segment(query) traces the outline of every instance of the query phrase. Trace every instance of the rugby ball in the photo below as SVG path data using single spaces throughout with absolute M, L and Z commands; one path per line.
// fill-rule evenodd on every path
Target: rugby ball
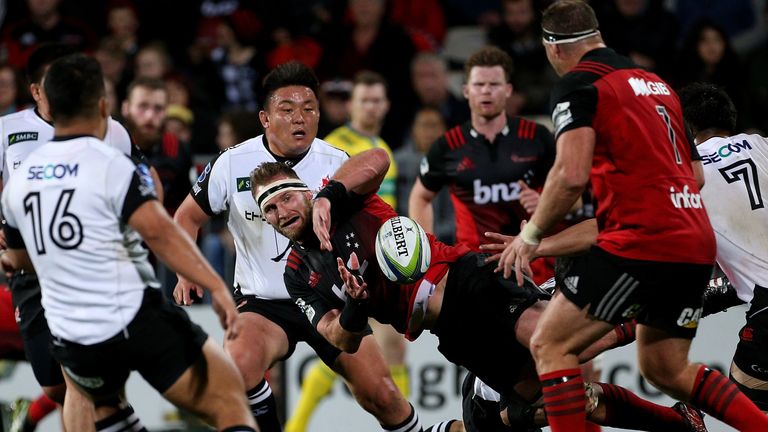
M 420 279 L 426 272 L 429 267 L 431 259 L 431 247 L 425 231 L 412 219 L 400 215 L 389 219 L 379 228 L 375 242 L 375 249 L 377 261 L 381 270 L 390 281 L 402 284 L 412 283 Z

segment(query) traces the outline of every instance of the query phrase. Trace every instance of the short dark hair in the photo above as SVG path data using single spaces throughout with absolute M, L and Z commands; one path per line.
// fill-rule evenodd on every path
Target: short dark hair
M 511 80 L 513 72 L 513 62 L 510 56 L 505 51 L 493 46 L 487 46 L 472 54 L 466 63 L 464 68 L 465 76 L 465 80 L 469 80 L 470 73 L 473 67 L 491 67 L 498 66 L 502 67 L 507 83 L 511 83 Z
M 549 32 L 563 34 L 572 34 L 597 29 L 599 24 L 594 11 L 590 5 L 581 0 L 561 0 L 553 3 L 543 11 L 542 22 L 542 28 Z
M 693 83 L 683 88 L 678 92 L 683 110 L 684 119 L 692 130 L 694 134 L 706 129 L 719 129 L 732 134 L 736 128 L 737 111 L 732 101 L 726 92 L 711 83 Z
M 266 109 L 268 105 L 268 101 L 278 89 L 290 86 L 301 86 L 306 87 L 313 91 L 316 97 L 318 94 L 319 82 L 313 71 L 305 65 L 299 62 L 292 61 L 278 66 L 267 74 L 264 79 L 263 86 L 263 98 L 261 102 L 262 109 Z
M 98 102 L 105 94 L 104 79 L 100 65 L 94 58 L 81 54 L 73 54 L 53 62 L 48 70 L 44 83 L 44 90 L 49 103 L 51 115 L 56 122 L 66 122 L 76 118 L 89 118 L 98 114 Z
M 370 86 L 380 84 L 384 86 L 386 93 L 387 87 L 387 82 L 383 75 L 373 71 L 367 70 L 362 70 L 357 73 L 354 77 L 353 83 L 353 87 L 359 85 L 363 85 Z
M 61 43 L 46 43 L 41 45 L 33 51 L 27 61 L 26 76 L 29 84 L 39 84 L 44 76 L 47 67 L 60 58 L 76 53 L 76 51 L 72 46 Z
M 133 80 L 128 86 L 126 93 L 126 99 L 130 99 L 131 94 L 135 88 L 140 87 L 145 88 L 151 90 L 161 90 L 167 93 L 167 89 L 164 81 L 157 78 L 140 77 Z
M 263 186 L 269 184 L 272 179 L 279 176 L 286 176 L 284 177 L 299 179 L 299 177 L 293 169 L 284 163 L 276 162 L 264 162 L 258 166 L 250 173 L 251 189 L 251 193 L 254 194 L 258 186 Z

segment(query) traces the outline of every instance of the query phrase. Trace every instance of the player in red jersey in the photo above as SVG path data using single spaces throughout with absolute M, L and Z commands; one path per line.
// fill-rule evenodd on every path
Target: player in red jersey
M 537 209 L 518 237 L 503 252 L 498 266 L 507 278 L 514 269 L 519 282 L 544 233 L 564 216 L 590 179 L 598 203 L 597 218 L 599 233 L 596 244 L 587 254 L 577 258 L 538 324 L 531 346 L 543 387 L 546 410 L 553 431 L 581 432 L 585 429 L 584 392 L 576 355 L 619 323 L 636 317 L 640 369 L 644 376 L 667 394 L 694 405 L 742 431 L 768 430 L 768 419 L 727 378 L 705 366 L 688 362 L 688 352 L 702 312 L 702 295 L 710 276 L 715 254 L 714 234 L 701 200 L 693 166 L 691 144 L 685 133 L 678 97 L 665 82 L 604 46 L 593 10 L 581 0 L 565 0 L 552 4 L 544 13 L 542 24 L 547 56 L 561 78 L 552 95 L 557 151 L 556 161 L 548 177 Z
M 375 257 L 375 238 L 379 227 L 397 213 L 374 194 L 390 163 L 385 151 L 374 149 L 353 157 L 338 169 L 333 179 L 312 202 L 309 189 L 290 168 L 278 163 L 264 163 L 251 173 L 252 192 L 267 222 L 295 243 L 288 258 L 284 278 L 291 297 L 321 334 L 333 344 L 346 352 L 355 352 L 362 340 L 370 335 L 368 317 L 390 325 L 410 339 L 415 339 L 425 329 L 438 336 L 440 352 L 450 361 L 466 367 L 504 396 L 516 431 L 534 428 L 534 410 L 527 407 L 541 395 L 529 350 L 530 337 L 549 296 L 527 280 L 519 285 L 494 273 L 495 266 L 486 264 L 484 255 L 472 252 L 465 246 L 447 246 L 428 233 L 431 250 L 431 265 L 423 278 L 412 284 L 396 284 L 384 278 Z M 591 421 L 640 430 L 702 431 L 691 427 L 690 418 L 672 409 L 642 401 L 624 389 L 606 384 L 594 384 L 589 387 L 593 395 L 591 406 Z M 588 359 L 603 350 L 623 343 L 615 332 L 589 347 L 581 357 Z M 630 424 L 624 419 L 629 416 L 646 420 Z

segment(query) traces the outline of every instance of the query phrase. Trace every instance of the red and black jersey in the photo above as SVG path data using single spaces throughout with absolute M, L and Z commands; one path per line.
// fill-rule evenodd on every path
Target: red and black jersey
M 631 259 L 709 264 L 714 263 L 715 249 L 714 236 L 694 178 L 691 161 L 699 156 L 686 133 L 679 100 L 672 88 L 656 75 L 640 68 L 628 59 L 607 48 L 591 50 L 557 85 L 552 92 L 553 119 L 557 137 L 570 130 L 582 127 L 592 127 L 596 134 L 591 181 L 598 205 L 596 214 L 599 230 L 597 245 L 610 253 Z
M 284 277 L 287 289 L 292 298 L 315 326 L 328 311 L 343 308 L 346 296 L 336 263 L 336 257 L 340 257 L 347 263 L 352 252 L 356 253 L 361 263 L 360 274 L 368 285 L 370 316 L 381 323 L 392 325 L 399 333 L 406 333 L 416 290 L 422 281 L 411 284 L 397 284 L 388 280 L 379 268 L 375 254 L 375 238 L 380 227 L 389 218 L 397 216 L 396 212 L 375 194 L 350 199 L 347 208 L 332 208 L 332 219 L 331 240 L 333 252 L 321 251 L 316 243 L 294 244 L 288 257 Z M 470 251 L 466 247 L 447 246 L 428 233 L 431 247 L 431 262 L 430 267 L 423 279 L 435 283 L 439 282 L 448 270 L 448 265 Z
M 427 189 L 436 192 L 448 185 L 455 212 L 457 232 L 457 242 L 477 251 L 486 231 L 510 234 L 518 234 L 521 219 L 528 219 L 529 215 L 519 203 L 520 187 L 518 181 L 522 180 L 534 189 L 542 187 L 555 156 L 555 148 L 552 134 L 543 126 L 525 119 L 509 117 L 505 128 L 491 142 L 472 128 L 471 123 L 467 122 L 450 130 L 433 144 L 421 163 L 420 180 Z

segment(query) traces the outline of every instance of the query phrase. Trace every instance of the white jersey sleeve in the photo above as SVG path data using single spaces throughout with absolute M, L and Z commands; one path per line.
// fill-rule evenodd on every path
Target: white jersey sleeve
M 129 156 L 133 155 L 133 144 L 128 132 L 122 124 L 110 117 L 109 116 L 104 142 L 108 145 L 116 149 L 122 153 Z
M 701 192 L 717 241 L 717 261 L 735 288 L 740 299 L 748 303 L 752 298 L 755 285 L 768 287 L 768 209 L 766 200 L 768 196 L 768 140 L 758 135 L 739 134 L 728 138 L 713 137 L 698 146 L 705 175 L 705 184 Z

